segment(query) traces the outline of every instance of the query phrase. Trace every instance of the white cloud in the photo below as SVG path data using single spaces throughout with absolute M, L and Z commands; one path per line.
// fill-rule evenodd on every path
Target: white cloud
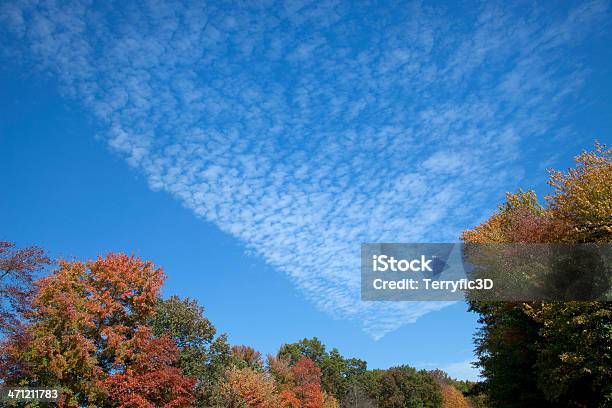
M 464 380 L 477 381 L 481 379 L 479 370 L 473 366 L 474 360 L 466 360 L 464 361 L 449 364 L 443 367 L 442 370 L 449 374 L 450 377 L 457 379 Z
M 483 216 L 479 200 L 498 195 L 523 172 L 520 156 L 525 142 L 541 139 L 554 128 L 560 113 L 585 74 L 573 64 L 566 64 L 568 52 L 584 37 L 584 26 L 594 26 L 608 14 L 605 2 L 583 3 L 563 15 L 534 7 L 527 15 L 505 4 L 483 5 L 475 15 L 468 10 L 462 28 L 454 28 L 452 13 L 412 2 L 406 8 L 388 9 L 342 2 L 255 5 L 194 2 L 190 5 L 151 1 L 141 4 L 102 5 L 96 10 L 81 2 L 16 1 L 4 4 L 0 22 L 19 44 L 26 61 L 34 61 L 40 72 L 54 74 L 67 97 L 80 101 L 97 117 L 110 147 L 146 176 L 152 189 L 169 192 L 199 216 L 245 243 L 248 249 L 287 274 L 313 303 L 334 317 L 359 320 L 375 339 L 429 312 L 444 307 L 445 303 L 371 303 L 359 301 L 359 243 L 381 241 L 453 241 L 461 230 Z

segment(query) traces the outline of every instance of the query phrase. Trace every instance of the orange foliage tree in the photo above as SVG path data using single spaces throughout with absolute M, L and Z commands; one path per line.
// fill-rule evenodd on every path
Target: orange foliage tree
M 461 392 L 456 388 L 450 384 L 440 383 L 440 389 L 443 401 L 441 406 L 444 408 L 471 408 L 471 405 Z
M 257 371 L 248 367 L 243 368 L 231 367 L 227 372 L 227 380 L 221 387 L 221 399 L 220 403 L 227 408 L 236 408 L 246 406 L 252 408 L 276 408 L 281 407 L 281 400 L 277 392 L 275 382 L 271 379 L 266 377 L 265 373 Z
M 116 399 L 123 392 L 130 392 L 129 400 L 119 399 L 119 406 L 132 407 L 171 406 L 189 406 L 193 382 L 173 366 L 178 351 L 168 338 L 154 338 L 148 326 L 154 314 L 164 276 L 163 270 L 141 259 L 120 254 L 110 254 L 90 262 L 60 261 L 58 269 L 36 283 L 37 289 L 28 318 L 31 324 L 24 329 L 28 340 L 22 348 L 10 348 L 16 360 L 31 368 L 27 377 L 16 376 L 6 379 L 7 383 L 16 383 L 33 386 L 61 386 L 64 391 L 62 404 L 67 406 L 106 405 L 110 398 Z M 165 390 L 163 397 L 160 390 Z
M 268 356 L 268 364 L 267 371 L 258 370 L 257 367 L 246 367 L 239 364 L 227 370 L 227 380 L 222 386 L 220 405 L 231 408 L 245 406 L 252 408 L 338 408 L 338 403 L 333 397 L 324 393 L 321 388 L 321 371 L 310 358 L 303 357 L 292 366 L 287 358 Z M 234 349 L 234 354 L 241 354 L 237 350 L 244 350 L 239 347 Z M 253 355 L 249 350 L 248 355 Z

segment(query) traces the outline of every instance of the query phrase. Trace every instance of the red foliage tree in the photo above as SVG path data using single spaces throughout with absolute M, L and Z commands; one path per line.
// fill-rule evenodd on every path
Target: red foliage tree
M 320 378 L 321 380 L 321 371 L 312 360 L 306 357 L 304 357 L 292 366 L 293 380 L 295 384 L 293 390 L 300 401 L 303 408 L 319 408 L 323 407 L 325 398 L 321 389 Z
M 62 261 L 51 275 L 39 280 L 31 311 L 28 316 L 32 323 L 26 331 L 30 339 L 24 349 L 11 348 L 27 366 L 32 367 L 32 373 L 25 378 L 13 377 L 8 379 L 9 383 L 25 382 L 32 386 L 61 385 L 64 389 L 64 406 L 107 405 L 109 396 L 114 399 L 119 397 L 119 389 L 130 395 L 129 400 L 119 400 L 126 406 L 134 407 L 163 406 L 188 406 L 190 379 L 183 377 L 181 371 L 173 367 L 177 354 L 176 349 L 167 338 L 153 338 L 148 327 L 154 315 L 164 274 L 162 269 L 140 259 L 120 254 L 110 254 L 87 263 Z M 160 389 L 167 394 L 161 398 Z
M 183 376 L 181 370 L 173 366 L 177 360 L 177 347 L 168 336 L 153 338 L 150 327 L 141 326 L 134 336 L 124 348 L 122 353 L 117 357 L 114 367 L 121 371 L 108 377 L 104 382 L 109 394 L 113 401 L 119 402 L 119 407 L 149 408 L 164 407 L 189 407 L 192 401 L 192 391 L 195 384 L 195 379 Z
M 281 407 L 286 408 L 301 408 L 301 401 L 293 391 L 287 388 L 285 388 L 280 392 L 279 396 Z

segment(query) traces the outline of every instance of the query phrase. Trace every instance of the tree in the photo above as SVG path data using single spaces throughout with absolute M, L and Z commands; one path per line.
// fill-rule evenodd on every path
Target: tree
M 241 345 L 236 345 L 231 348 L 232 355 L 232 359 L 235 365 L 241 368 L 248 367 L 259 371 L 263 370 L 263 362 L 260 353 L 249 346 Z
M 367 369 L 367 363 L 362 360 L 354 358 L 344 359 L 344 366 L 340 372 L 340 386 L 336 388 L 340 393 L 341 404 L 343 407 L 360 408 L 364 408 L 373 407 L 377 386 L 375 376 L 372 372 Z M 330 357 L 333 353 L 334 349 L 330 354 Z M 328 370 L 323 372 L 329 372 Z
M 112 374 L 105 379 L 104 383 L 109 393 L 111 400 L 117 403 L 119 407 L 158 408 L 156 407 L 192 407 L 193 396 L 192 394 L 195 383 L 195 378 L 184 376 L 180 368 L 174 366 L 177 360 L 178 350 L 173 342 L 167 335 L 162 337 L 154 338 L 149 327 L 141 327 L 123 348 L 122 352 L 116 360 L 115 366 L 120 372 Z
M 278 357 L 284 358 L 285 357 L 289 358 L 291 365 L 302 359 L 302 357 L 306 357 L 311 360 L 316 364 L 320 364 L 323 358 L 327 355 L 325 345 L 322 344 L 318 338 L 315 337 L 311 339 L 305 338 L 296 343 L 284 344 L 281 347 L 278 352 Z
M 440 387 L 443 401 L 443 408 L 471 408 L 471 404 L 465 396 L 470 390 L 475 383 L 468 381 L 461 381 L 453 379 L 445 372 L 439 369 L 428 371 L 428 373 Z
M 476 337 L 479 364 L 486 379 L 485 386 L 492 405 L 502 407 L 540 406 L 571 407 L 606 407 L 612 403 L 612 303 L 591 301 L 579 302 L 523 302 L 509 303 L 472 301 L 469 308 L 479 314 L 481 326 Z M 576 158 L 576 166 L 566 172 L 552 171 L 549 184 L 553 187 L 553 194 L 547 196 L 545 205 L 541 205 L 532 191 L 507 195 L 507 202 L 489 219 L 472 230 L 463 232 L 462 239 L 468 243 L 519 243 L 534 242 L 557 243 L 593 243 L 610 244 L 612 238 L 612 151 L 604 145 L 597 144 L 593 151 L 583 153 Z
M 292 374 L 290 359 L 287 357 L 275 357 L 271 355 L 267 355 L 267 367 L 268 371 L 279 385 L 291 385 L 293 381 L 293 372 Z
M 478 313 L 481 326 L 475 336 L 476 352 L 479 358 L 478 364 L 486 380 L 486 390 L 495 406 L 506 407 L 519 407 L 533 405 L 545 407 L 549 405 L 534 381 L 535 375 L 534 368 L 538 352 L 534 341 L 540 327 L 524 311 L 520 303 L 498 302 L 482 302 L 470 301 L 470 310 Z M 499 211 L 488 220 L 471 231 L 464 231 L 462 238 L 465 242 L 480 244 L 520 242 L 543 242 L 549 235 L 550 226 L 554 224 L 545 210 L 539 203 L 533 191 L 520 191 L 516 194 L 508 193 L 506 197 L 506 203 L 499 207 Z
M 383 408 L 402 408 L 406 407 L 433 408 L 438 408 L 442 407 L 442 395 L 439 387 L 431 376 L 424 370 L 418 371 L 410 366 L 401 366 L 391 368 L 382 372 L 378 378 L 378 392 L 377 399 L 378 407 Z
M 191 402 L 191 390 L 187 390 L 191 380 L 183 376 L 180 370 L 173 366 L 177 356 L 177 349 L 168 338 L 154 338 L 148 326 L 155 313 L 159 293 L 164 277 L 163 270 L 141 259 L 120 254 L 111 254 L 86 263 L 61 261 L 57 269 L 36 283 L 36 292 L 32 302 L 32 309 L 28 316 L 30 324 L 26 329 L 28 340 L 22 349 L 10 348 L 29 369 L 28 375 L 8 377 L 7 383 L 34 386 L 58 386 L 63 389 L 64 405 L 77 407 L 83 405 L 114 406 L 111 398 L 128 389 L 131 393 L 129 401 L 119 402 L 118 406 L 189 406 Z M 162 398 L 159 394 L 159 388 L 168 391 Z
M 267 378 L 265 374 L 247 367 L 243 368 L 233 367 L 229 367 L 227 374 L 227 381 L 222 384 L 219 405 L 225 408 L 236 408 L 240 407 L 259 408 L 275 408 L 282 407 L 281 403 L 281 399 L 277 391 L 275 383 L 272 379 Z
M 284 344 L 278 352 L 278 358 L 286 360 L 290 366 L 305 357 L 313 361 L 321 371 L 321 385 L 323 390 L 344 405 L 348 405 L 350 399 L 355 400 L 358 396 L 370 395 L 374 386 L 372 375 L 367 371 L 367 362 L 357 359 L 346 359 L 335 348 L 328 352 L 320 340 L 315 337 L 311 339 L 305 338 L 296 343 Z
M 0 335 L 6 335 L 13 334 L 20 329 L 22 314 L 29 309 L 29 298 L 33 290 L 33 283 L 36 273 L 44 270 L 51 262 L 42 249 L 34 246 L 21 249 L 17 249 L 13 243 L 0 240 Z
M 348 389 L 341 402 L 341 408 L 376 408 L 375 401 L 372 397 L 372 393 L 375 387 L 367 388 L 360 384 L 353 382 L 348 384 Z
M 268 370 L 275 380 L 283 402 L 286 406 L 294 408 L 335 408 L 339 407 L 338 401 L 331 395 L 322 390 L 321 383 L 321 370 L 313 361 L 306 357 L 302 357 L 292 365 L 288 356 L 282 357 L 278 357 L 268 356 Z
M 325 399 L 321 389 L 321 371 L 312 360 L 306 357 L 303 357 L 291 367 L 291 369 L 293 376 L 294 387 L 293 388 L 296 395 L 301 402 L 301 406 L 304 408 L 322 408 Z
M 443 401 L 442 406 L 444 408 L 471 408 L 471 404 L 469 402 L 459 390 L 453 386 L 445 383 L 440 383 L 440 389 L 442 396 Z
M 318 365 L 322 373 L 322 377 L 321 381 L 323 389 L 332 394 L 338 398 L 342 398 L 346 394 L 348 382 L 347 381 L 347 360 L 334 348 L 329 353 L 325 352 L 319 359 L 319 363 Z
M 43 271 L 51 262 L 42 249 L 37 247 L 29 247 L 18 250 L 12 242 L 0 241 L 0 378 L 6 379 L 23 377 L 29 375 L 29 366 L 22 358 L 19 351 L 24 349 L 29 341 L 29 336 L 25 329 L 27 322 L 24 315 L 31 309 L 30 304 L 33 291 L 33 282 L 36 274 Z
M 612 243 L 612 182 L 612 148 L 602 144 L 596 143 L 594 151 L 584 152 L 575 158 L 576 166 L 566 172 L 552 171 L 549 183 L 554 190 L 554 193 L 546 197 L 552 217 L 570 226 L 565 232 L 566 236 L 559 238 L 572 242 L 589 242 Z
M 431 377 L 440 385 L 443 398 L 443 407 L 465 406 L 472 408 L 485 408 L 489 407 L 486 395 L 482 389 L 483 385 L 482 382 L 477 382 L 466 380 L 459 380 L 451 378 L 447 373 L 439 369 L 435 369 L 428 372 Z M 449 389 L 448 386 L 459 392 L 464 399 L 459 398 L 459 393 Z
M 216 337 L 216 330 L 212 323 L 204 316 L 204 309 L 194 300 L 187 298 L 182 300 L 175 295 L 169 298 L 158 302 L 152 325 L 154 335 L 158 337 L 166 335 L 171 338 L 180 352 L 176 363 L 182 370 L 185 375 L 196 378 L 197 382 L 195 389 L 195 407 L 207 407 L 212 404 L 221 382 L 224 378 L 226 368 L 230 363 L 231 355 L 225 334 Z

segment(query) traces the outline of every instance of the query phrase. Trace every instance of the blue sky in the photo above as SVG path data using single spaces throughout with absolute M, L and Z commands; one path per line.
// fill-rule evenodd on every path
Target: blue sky
M 232 342 L 250 344 L 264 352 L 273 352 L 281 343 L 315 335 L 347 355 L 365 358 L 373 368 L 407 363 L 424 368 L 441 367 L 462 378 L 474 378 L 471 337 L 477 324 L 465 305 L 430 302 L 377 303 L 359 301 L 359 243 L 364 242 L 453 242 L 462 230 L 486 218 L 507 191 L 530 186 L 545 192 L 546 167 L 566 168 L 574 155 L 597 139 L 606 141 L 612 131 L 610 2 L 507 3 L 339 2 L 118 2 L 92 6 L 84 2 L 7 1 L 0 4 L 0 170 L 4 176 L 0 204 L 0 237 L 22 245 L 40 244 L 57 257 L 90 258 L 111 250 L 132 252 L 165 267 L 168 277 L 165 293 L 196 297 L 220 330 L 228 332 Z

